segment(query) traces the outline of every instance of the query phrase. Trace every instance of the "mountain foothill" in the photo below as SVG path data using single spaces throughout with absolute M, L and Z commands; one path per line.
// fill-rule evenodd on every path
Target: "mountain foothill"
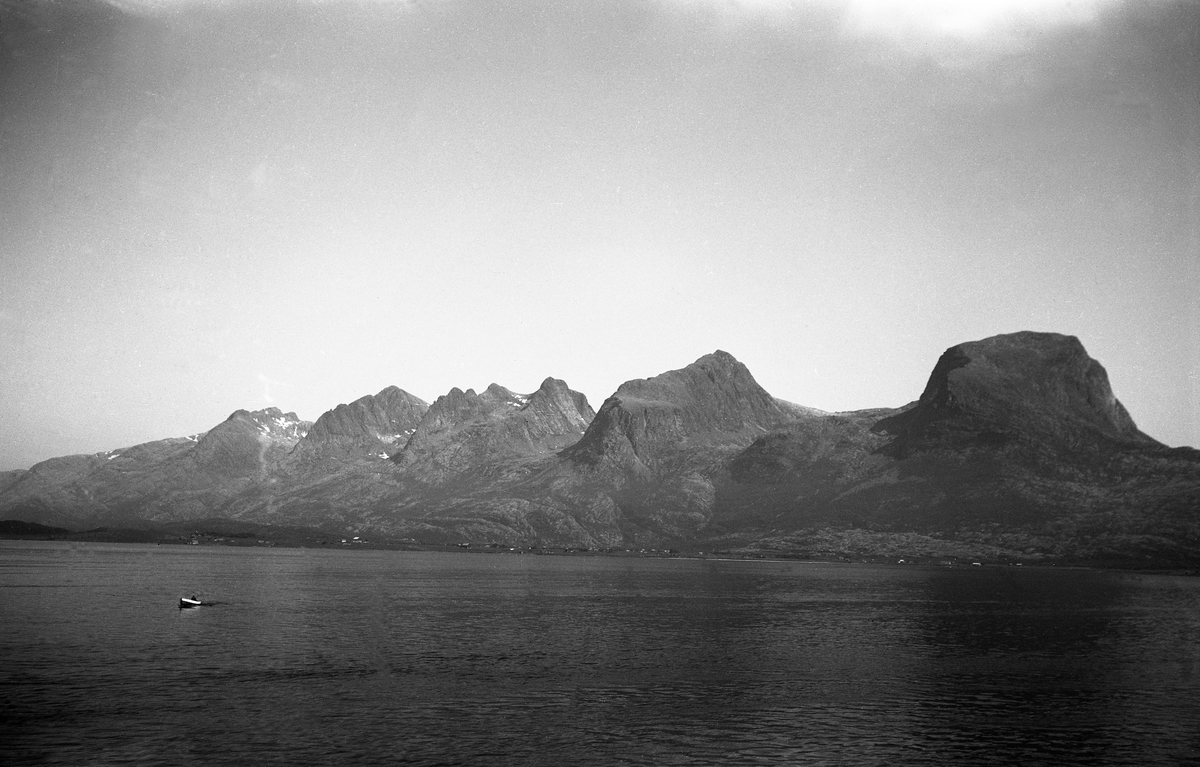
M 924 561 L 1060 562 L 1190 567 L 1200 563 L 1200 450 L 1167 447 L 1140 431 L 1112 391 L 1105 370 L 1073 336 L 1022 331 L 955 345 L 938 358 L 920 398 L 902 407 L 830 413 L 775 399 L 734 356 L 720 350 L 653 378 L 626 381 L 595 412 L 585 396 L 552 376 L 527 395 L 493 384 L 483 391 L 453 389 L 430 404 L 394 386 L 336 407 L 309 423 L 275 408 L 236 412 L 204 434 L 166 439 L 97 454 L 52 458 L 27 470 L 0 473 L 0 519 L 83 531 L 100 525 L 148 528 L 216 518 L 238 524 L 280 525 L 429 545 L 480 544 L 587 549 L 725 550 L 738 555 Z

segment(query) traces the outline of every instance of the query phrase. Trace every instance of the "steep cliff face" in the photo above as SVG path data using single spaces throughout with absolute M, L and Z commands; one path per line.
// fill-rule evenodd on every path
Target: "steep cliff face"
M 325 460 L 343 461 L 369 458 L 385 459 L 402 448 L 414 431 L 429 407 L 424 401 L 394 386 L 389 386 L 375 395 L 367 395 L 349 404 L 341 404 L 321 415 L 295 447 L 288 459 L 291 464 Z
M 925 445 L 973 444 L 978 443 L 998 444 L 1017 439 L 1037 439 L 1067 450 L 1100 446 L 1146 446 L 1158 444 L 1137 429 L 1127 411 L 1113 394 L 1104 367 L 1089 356 L 1077 338 L 1053 333 L 1020 332 L 957 345 L 947 350 L 937 362 L 917 405 L 906 412 L 881 421 L 875 430 L 895 437 L 890 447 L 897 456 Z

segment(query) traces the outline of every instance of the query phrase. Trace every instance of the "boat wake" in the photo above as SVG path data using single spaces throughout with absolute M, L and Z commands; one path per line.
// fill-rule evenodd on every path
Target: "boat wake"
M 193 609 L 201 607 L 206 607 L 217 606 L 225 603 L 218 601 L 207 601 L 194 597 L 183 597 L 179 599 L 178 607 L 182 610 L 187 609 Z

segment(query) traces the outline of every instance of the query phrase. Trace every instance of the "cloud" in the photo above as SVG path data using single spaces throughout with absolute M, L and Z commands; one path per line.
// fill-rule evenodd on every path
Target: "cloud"
M 148 16 L 158 16 L 193 7 L 227 7 L 231 5 L 231 0 L 104 0 L 110 5 L 126 13 Z
M 659 0 L 666 5 L 684 8 L 706 7 L 713 12 L 730 17 L 808 17 L 813 10 L 840 17 L 844 32 L 850 36 L 886 39 L 913 50 L 966 44 L 979 48 L 1011 48 L 1031 33 L 1094 22 L 1111 7 L 1126 4 L 1130 0 Z M 129 13 L 159 15 L 197 7 L 236 8 L 239 0 L 104 0 L 109 4 Z M 374 5 L 419 10 L 444 4 L 444 0 L 372 0 Z M 361 5 L 364 0 L 321 0 L 313 5 L 326 8 Z M 253 0 L 255 5 L 289 7 L 292 0 Z
M 999 52 L 1022 48 L 1039 33 L 1095 23 L 1118 0 L 843 0 L 842 7 L 844 29 L 851 35 L 880 38 L 889 40 L 913 52 L 924 52 L 936 55 L 965 48 Z
M 759 16 L 778 20 L 808 18 L 812 12 L 831 13 L 838 19 L 843 34 L 848 38 L 883 40 L 915 54 L 926 54 L 942 60 L 951 60 L 957 57 L 1018 50 L 1026 46 L 1041 33 L 1094 23 L 1113 7 L 1123 4 L 1127 0 L 670 0 L 675 6 L 706 6 L 718 12 L 746 17 Z
M 845 0 L 840 3 L 844 8 L 845 20 L 850 30 L 860 33 L 896 37 L 917 36 L 979 41 L 1023 29 L 1038 29 L 1094 22 L 1105 8 L 1114 4 L 1114 0 Z
M 261 371 L 258 375 L 258 379 L 263 388 L 262 395 L 262 401 L 268 405 L 275 405 L 275 399 L 272 393 L 272 387 L 278 387 L 284 385 L 284 382 L 274 380 Z
M 124 12 L 148 16 L 158 16 L 192 8 L 228 8 L 232 9 L 247 5 L 270 6 L 274 5 L 284 8 L 295 5 L 294 0 L 102 0 L 108 4 Z M 404 7 L 419 8 L 422 4 L 422 0 L 373 0 L 377 5 L 392 5 Z M 322 5 L 329 6 L 362 4 L 363 0 L 311 0 L 311 5 Z M 434 2 L 437 0 L 423 0 L 423 2 Z

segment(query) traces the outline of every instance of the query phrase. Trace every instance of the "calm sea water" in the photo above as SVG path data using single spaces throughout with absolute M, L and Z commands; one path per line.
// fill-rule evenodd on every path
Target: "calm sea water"
M 342 764 L 615 765 L 785 764 L 1108 765 L 1200 763 L 1200 578 L 1025 568 L 948 569 L 791 563 L 46 543 L 0 541 L 0 752 L 7 764 L 336 765 Z M 180 612 L 177 597 L 195 592 L 215 606 Z

